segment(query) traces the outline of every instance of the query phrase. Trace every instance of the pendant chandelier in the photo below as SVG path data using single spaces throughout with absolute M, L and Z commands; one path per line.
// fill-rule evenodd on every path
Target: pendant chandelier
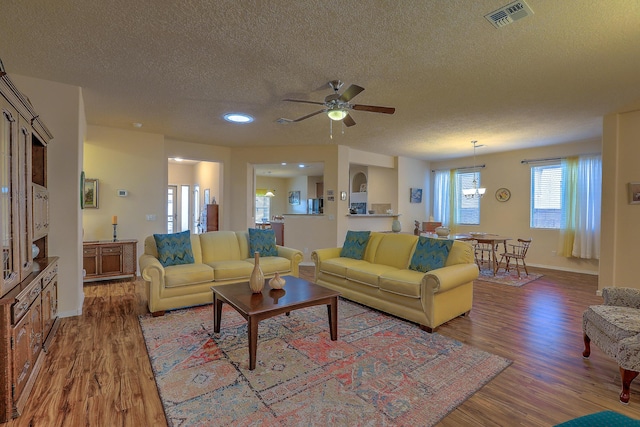
M 479 199 L 483 197 L 486 191 L 486 188 L 479 188 L 477 178 L 478 173 L 476 169 L 476 154 L 475 152 L 478 145 L 476 140 L 470 142 L 473 144 L 474 156 L 474 178 L 472 182 L 473 186 L 472 188 L 462 190 L 463 196 L 468 199 L 472 199 L 476 198 Z M 482 147 L 482 145 L 479 146 Z

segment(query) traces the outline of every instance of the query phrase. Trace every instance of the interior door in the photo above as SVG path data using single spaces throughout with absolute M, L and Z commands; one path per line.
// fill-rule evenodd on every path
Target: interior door
M 168 215 L 167 222 L 167 233 L 174 233 L 177 219 L 177 185 L 168 185 L 167 211 Z

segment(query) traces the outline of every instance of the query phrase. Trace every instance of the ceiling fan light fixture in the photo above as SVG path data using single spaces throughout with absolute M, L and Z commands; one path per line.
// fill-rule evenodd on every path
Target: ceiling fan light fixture
M 241 113 L 229 113 L 224 115 L 224 119 L 229 122 L 236 123 L 244 124 L 246 123 L 250 123 L 254 121 L 253 117 L 247 114 Z
M 327 112 L 328 117 L 334 121 L 338 121 L 344 119 L 345 116 L 346 118 L 347 112 L 343 109 L 332 109 Z
M 275 195 L 273 191 L 272 190 L 268 190 L 265 194 L 266 197 L 274 197 Z

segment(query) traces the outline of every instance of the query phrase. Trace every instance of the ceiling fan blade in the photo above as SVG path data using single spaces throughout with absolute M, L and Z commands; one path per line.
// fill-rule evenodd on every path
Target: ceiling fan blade
M 323 109 L 304 116 L 294 120 L 283 118 L 278 119 L 277 122 L 283 124 L 299 122 L 306 119 L 326 111 L 327 110 Z
M 365 89 L 357 85 L 352 84 L 349 88 L 347 88 L 339 98 L 340 101 L 347 102 L 349 101 L 356 96 Z
M 359 110 L 364 111 L 381 113 L 388 114 L 394 114 L 395 110 L 396 109 L 392 107 L 388 107 L 374 106 L 369 105 L 353 104 L 355 105 L 351 105 L 351 108 L 355 110 Z
M 356 123 L 352 117 L 348 114 L 343 118 L 343 124 L 344 122 L 345 126 L 350 127 L 356 124 Z
M 309 101 L 305 100 L 289 99 L 283 99 L 283 101 L 295 102 L 302 103 L 306 103 L 320 105 L 324 105 L 324 103 L 323 102 Z

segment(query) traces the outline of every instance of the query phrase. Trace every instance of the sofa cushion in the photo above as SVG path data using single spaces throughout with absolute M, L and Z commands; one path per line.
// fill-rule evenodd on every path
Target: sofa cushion
M 396 268 L 387 265 L 366 263 L 368 264 L 358 264 L 347 268 L 346 276 L 349 280 L 377 287 L 379 286 L 379 275 L 396 270 Z
M 344 278 L 346 279 L 347 269 L 359 265 L 369 265 L 369 263 L 365 261 L 361 260 L 355 260 L 351 258 L 342 257 L 338 258 L 334 258 L 323 261 L 320 266 L 320 270 L 325 273 Z
M 202 264 L 186 264 L 170 266 L 165 268 L 165 287 L 169 288 L 174 287 L 193 285 L 203 283 L 212 282 L 214 279 L 214 270 L 209 266 Z
M 275 233 L 273 229 L 267 229 L 263 230 L 261 229 L 249 228 L 249 246 L 250 255 L 252 255 L 256 252 L 259 252 L 261 257 L 277 256 L 277 250 L 276 246 Z
M 452 240 L 437 239 L 421 236 L 420 236 L 414 253 L 412 257 L 409 269 L 425 273 L 432 270 L 444 267 L 453 242 Z
M 291 262 L 286 258 L 276 256 L 274 257 L 268 256 L 270 257 L 260 257 L 259 262 L 260 267 L 264 275 L 271 275 L 277 272 L 283 273 L 291 271 Z M 254 258 L 250 258 L 245 261 L 250 263 L 255 264 Z
M 399 269 L 382 274 L 379 280 L 379 288 L 385 291 L 413 298 L 421 298 L 421 282 L 424 276 L 424 273 L 412 270 L 404 269 Z
M 213 262 L 233 260 L 241 261 L 247 258 L 248 254 L 241 255 L 240 247 L 236 233 L 232 231 L 211 231 L 199 235 L 200 239 L 202 254 L 202 263 L 209 264 Z
M 409 266 L 409 261 L 416 245 L 418 239 L 415 235 L 395 233 L 385 233 L 380 242 L 375 252 L 374 261 L 375 264 L 381 264 L 391 266 L 400 269 L 405 269 Z
M 370 234 L 370 231 L 354 231 L 348 230 L 343 246 L 341 250 L 340 256 L 354 259 L 359 260 L 363 259 L 364 254 Z
M 640 332 L 640 310 L 635 308 L 627 307 L 600 305 L 595 305 L 588 308 L 583 314 L 584 319 L 589 321 L 610 338 L 617 342 L 629 337 L 638 335 Z
M 253 264 L 245 260 L 230 260 L 228 261 L 219 261 L 207 263 L 214 271 L 214 281 L 220 281 L 242 279 L 248 281 L 254 266 Z
M 158 255 L 158 259 L 163 267 L 186 264 L 190 264 L 194 263 L 194 259 L 190 237 L 190 230 L 185 230 L 187 231 L 170 234 L 154 234 L 154 238 L 156 242 Z

